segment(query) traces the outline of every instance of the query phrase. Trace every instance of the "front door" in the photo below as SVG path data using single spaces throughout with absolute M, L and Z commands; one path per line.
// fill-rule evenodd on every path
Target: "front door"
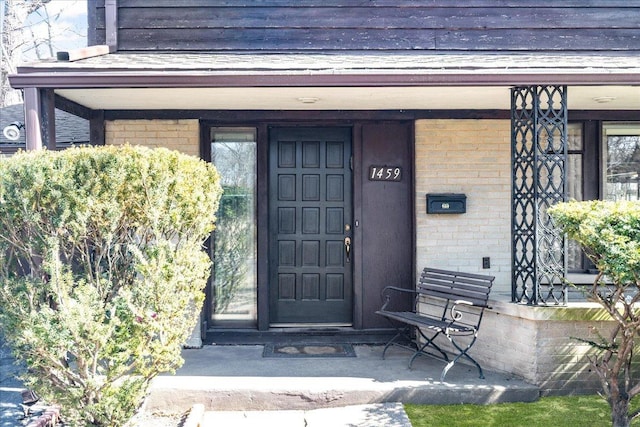
M 320 325 L 352 325 L 352 242 L 351 157 L 352 153 L 351 128 L 341 127 L 329 128 L 275 127 L 270 129 L 269 144 L 269 201 L 269 254 L 270 320 L 271 326 Z

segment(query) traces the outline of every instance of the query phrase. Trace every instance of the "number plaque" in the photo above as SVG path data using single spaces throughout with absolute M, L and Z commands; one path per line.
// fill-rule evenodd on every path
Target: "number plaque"
M 369 180 L 374 181 L 401 181 L 402 177 L 402 168 L 398 166 L 369 166 Z

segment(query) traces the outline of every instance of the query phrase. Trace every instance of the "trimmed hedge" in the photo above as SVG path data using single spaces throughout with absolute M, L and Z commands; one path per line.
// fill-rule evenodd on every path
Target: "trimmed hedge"
M 125 146 L 75 148 L 59 152 L 44 151 L 20 153 L 0 161 L 0 306 L 0 326 L 16 354 L 28 367 L 24 382 L 49 403 L 62 405 L 62 418 L 71 425 L 123 426 L 143 401 L 150 380 L 161 372 L 172 371 L 182 364 L 181 347 L 194 327 L 204 298 L 203 292 L 212 264 L 203 249 L 203 242 L 212 232 L 221 192 L 218 174 L 213 166 L 198 159 L 167 150 Z

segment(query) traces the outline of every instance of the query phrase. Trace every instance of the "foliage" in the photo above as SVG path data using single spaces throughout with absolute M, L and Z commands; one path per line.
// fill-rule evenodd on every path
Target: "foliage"
M 149 381 L 160 372 L 173 371 L 182 364 L 180 348 L 195 325 L 211 263 L 201 246 L 212 231 L 220 195 L 219 176 L 212 166 L 200 160 L 164 149 L 125 147 L 76 148 L 58 152 L 45 151 L 22 153 L 0 161 L 0 306 L 0 326 L 17 355 L 29 367 L 24 382 L 48 402 L 60 404 L 66 421 L 73 425 L 122 426 L 135 412 L 146 392 Z
M 500 427 L 504 426 L 515 427 L 572 427 L 576 426 L 591 427 L 602 427 L 610 425 L 607 404 L 598 396 L 563 396 L 561 397 L 544 397 L 534 402 L 522 402 L 482 405 L 467 404 L 459 405 L 417 405 L 405 404 L 405 409 L 413 427 L 446 427 L 450 426 L 463 427 L 491 426 Z
M 569 236 L 580 244 L 589 258 L 593 261 L 599 271 L 588 296 L 602 306 L 614 322 L 614 326 L 609 336 L 600 343 L 593 343 L 600 354 L 590 360 L 601 381 L 603 392 L 611 408 L 613 426 L 627 426 L 632 419 L 640 416 L 640 409 L 630 411 L 630 400 L 640 393 L 640 382 L 633 380 L 632 364 L 636 337 L 640 332 L 640 262 L 640 201 L 607 202 L 603 201 L 590 201 L 588 202 L 572 202 L 556 205 L 549 210 L 550 215 Z

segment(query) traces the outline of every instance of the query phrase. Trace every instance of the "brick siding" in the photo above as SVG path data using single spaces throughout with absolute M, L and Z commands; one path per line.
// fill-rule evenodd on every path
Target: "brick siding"
M 601 391 L 601 384 L 597 375 L 593 370 L 589 359 L 599 353 L 586 341 L 598 342 L 609 334 L 614 322 L 603 320 L 609 317 L 596 303 L 573 303 L 568 306 L 540 307 L 525 306 L 503 301 L 491 301 L 492 308 L 485 313 L 477 342 L 470 353 L 487 369 L 516 375 L 540 387 L 542 395 L 580 394 L 593 394 Z M 640 372 L 640 361 L 633 362 L 635 376 Z M 636 354 L 640 348 L 636 348 Z
M 194 156 L 200 156 L 199 131 L 199 121 L 194 119 L 184 120 L 175 120 L 128 120 L 106 121 L 106 145 L 121 145 L 127 143 L 131 145 L 139 145 L 153 148 L 158 147 L 163 147 Z
M 511 216 L 510 131 L 510 120 L 416 120 L 415 175 L 416 207 L 416 266 L 418 275 L 424 266 L 429 266 L 485 274 L 496 275 L 496 280 L 492 294 L 510 294 L 511 284 L 510 220 Z M 467 197 L 467 212 L 463 214 L 426 214 L 426 193 L 465 193 Z M 491 269 L 482 269 L 482 257 L 490 257 Z

